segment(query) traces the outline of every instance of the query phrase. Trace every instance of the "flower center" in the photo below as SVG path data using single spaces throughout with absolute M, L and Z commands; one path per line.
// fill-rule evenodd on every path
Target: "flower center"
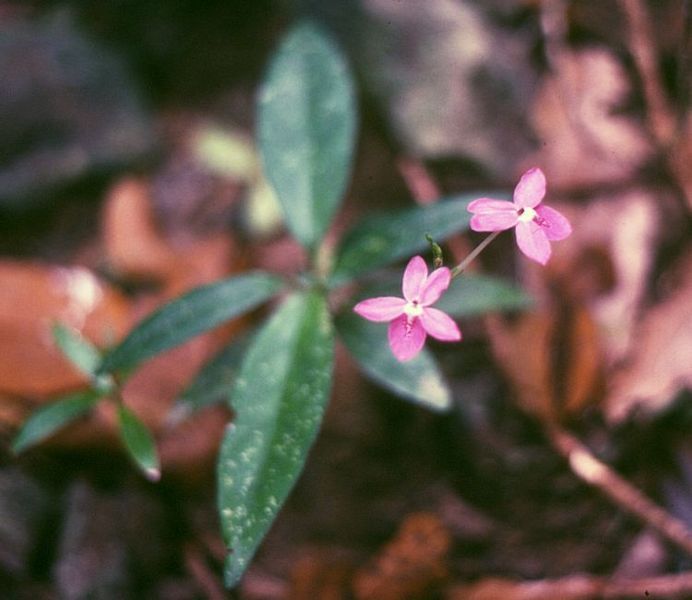
M 407 302 L 404 308 L 404 313 L 411 319 L 421 316 L 423 313 L 423 308 L 418 301 Z
M 529 222 L 534 220 L 538 216 L 536 211 L 530 207 L 523 207 L 518 210 L 518 217 L 520 222 Z

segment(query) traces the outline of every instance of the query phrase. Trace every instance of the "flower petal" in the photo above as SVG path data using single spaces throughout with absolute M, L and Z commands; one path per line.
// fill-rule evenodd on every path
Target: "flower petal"
M 360 302 L 354 306 L 353 310 L 362 317 L 371 321 L 379 322 L 390 321 L 403 314 L 403 312 L 406 302 L 403 298 L 393 297 L 375 297 Z
M 535 209 L 537 214 L 543 221 L 540 225 L 549 240 L 554 241 L 565 239 L 572 233 L 572 228 L 568 219 L 558 211 L 547 206 L 541 205 Z
M 406 315 L 402 315 L 390 323 L 388 334 L 388 341 L 393 354 L 401 362 L 408 361 L 418 354 L 423 347 L 426 337 L 426 333 L 418 318 L 413 318 L 409 325 L 408 319 Z
M 428 273 L 427 265 L 421 256 L 414 256 L 409 262 L 403 275 L 402 290 L 404 298 L 408 301 L 418 300 L 422 289 L 425 283 Z
M 541 202 L 545 195 L 546 187 L 546 180 L 544 175 L 540 168 L 535 167 L 525 172 L 515 188 L 513 197 L 515 205 L 519 207 L 535 207 Z
M 462 337 L 459 329 L 454 320 L 441 310 L 433 308 L 425 308 L 420 318 L 421 323 L 426 332 L 433 337 L 442 341 L 459 341 Z
M 550 257 L 551 253 L 550 243 L 545 232 L 535 221 L 525 223 L 521 222 L 517 224 L 516 231 L 516 235 L 517 243 L 521 251 L 529 258 L 543 265 L 545 265 Z
M 451 279 L 451 271 L 446 267 L 440 267 L 432 272 L 425 282 L 420 294 L 420 303 L 424 306 L 428 306 L 436 302 L 442 294 L 449 286 Z
M 487 198 L 480 198 L 473 201 L 468 205 L 467 209 L 474 214 L 470 222 L 471 229 L 475 231 L 500 231 L 508 229 L 516 225 L 518 218 L 517 208 L 513 203 L 506 201 Z

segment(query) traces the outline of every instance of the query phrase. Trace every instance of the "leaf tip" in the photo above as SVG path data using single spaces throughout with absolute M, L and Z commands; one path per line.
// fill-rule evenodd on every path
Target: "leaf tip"
M 152 482 L 158 482 L 161 477 L 161 470 L 157 467 L 148 467 L 143 469 L 144 474 L 147 479 Z

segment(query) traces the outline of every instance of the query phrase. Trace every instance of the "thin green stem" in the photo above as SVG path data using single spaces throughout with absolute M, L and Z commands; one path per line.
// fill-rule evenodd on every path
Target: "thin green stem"
M 451 278 L 453 279 L 460 275 L 475 258 L 502 232 L 500 231 L 495 231 L 487 237 L 463 260 L 455 267 L 451 271 Z

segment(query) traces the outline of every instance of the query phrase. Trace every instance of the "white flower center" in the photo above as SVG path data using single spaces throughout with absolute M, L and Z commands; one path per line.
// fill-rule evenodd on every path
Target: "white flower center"
M 538 216 L 536 211 L 530 207 L 524 207 L 519 210 L 518 220 L 521 222 L 529 222 L 534 220 Z
M 423 307 L 416 301 L 411 302 L 407 302 L 404 308 L 404 313 L 411 318 L 415 318 L 421 316 L 423 313 Z

